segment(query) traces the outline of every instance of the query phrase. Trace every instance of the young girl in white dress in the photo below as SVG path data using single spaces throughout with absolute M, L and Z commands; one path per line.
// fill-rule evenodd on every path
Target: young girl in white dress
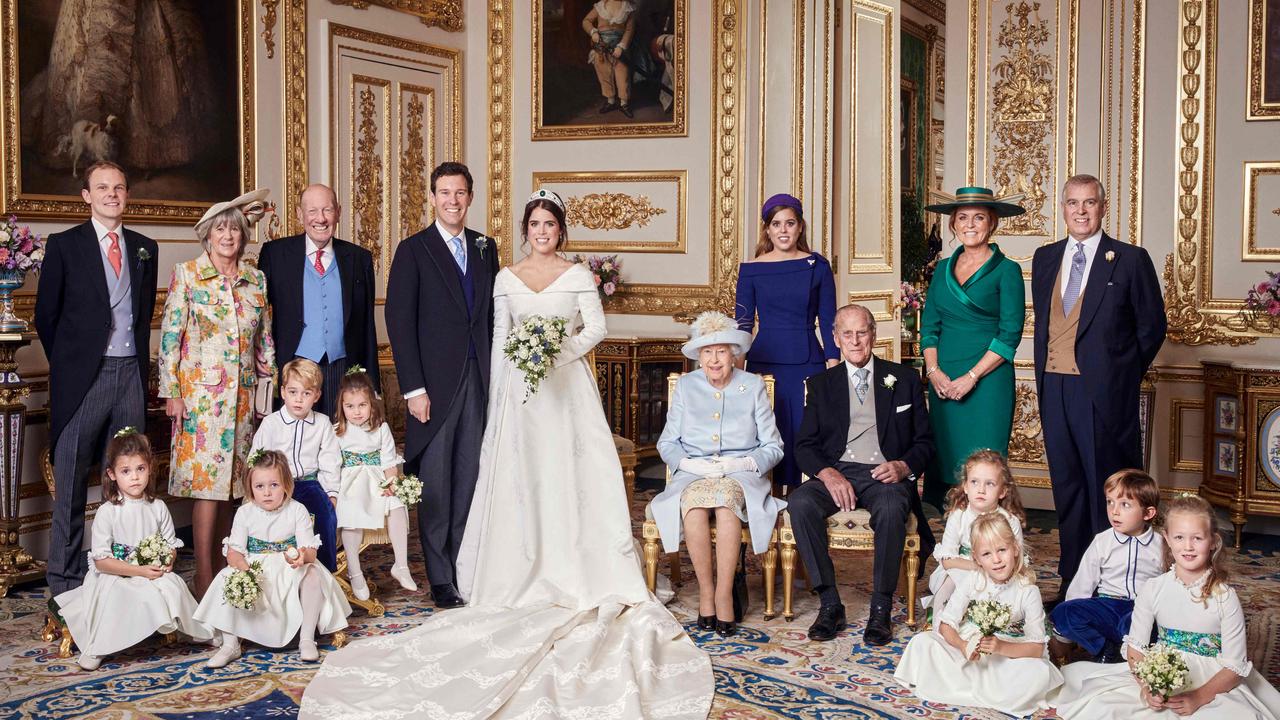
M 357 365 L 347 372 L 340 384 L 338 407 L 336 411 L 336 432 L 342 456 L 339 494 L 337 498 L 337 521 L 346 555 L 352 592 L 360 601 L 369 599 L 369 590 L 362 571 L 359 556 L 364 532 L 385 527 L 393 549 L 394 561 L 390 573 L 404 589 L 414 593 L 417 589 L 407 564 L 408 515 L 406 506 L 388 489 L 381 488 L 384 479 L 399 477 L 399 467 L 403 460 L 398 453 L 392 431 L 384 419 L 383 407 L 367 373 Z
M 947 499 L 948 513 L 942 540 L 935 548 L 933 555 L 938 564 L 929 579 L 930 598 L 922 598 L 922 603 L 936 614 L 942 612 L 956 587 L 979 569 L 973 560 L 969 540 L 971 527 L 978 516 L 988 512 L 999 512 L 1007 519 L 1019 546 L 1023 545 L 1022 533 L 1026 518 L 1021 500 L 1006 459 L 994 450 L 977 450 L 968 457 L 962 469 L 963 477 L 961 484 L 949 491 Z
M 192 617 L 198 605 L 183 580 L 173 572 L 172 560 L 166 567 L 136 564 L 135 548 L 144 539 L 158 533 L 173 551 L 184 544 L 175 537 L 173 520 L 164 502 L 155 499 L 150 483 L 152 455 L 148 439 L 133 428 L 124 428 L 107 445 L 103 483 L 103 499 L 92 524 L 88 572 L 82 586 L 60 594 L 54 599 L 81 654 L 77 662 L 85 671 L 98 668 L 103 657 L 135 645 L 155 633 L 166 634 L 179 631 L 200 642 L 212 639 L 212 629 Z
M 291 499 L 293 483 L 288 461 L 280 451 L 259 451 L 249 457 L 243 495 L 253 500 L 237 509 L 229 536 L 223 543 L 228 565 L 221 570 L 202 599 L 194 617 L 218 630 L 221 646 L 205 665 L 210 668 L 222 668 L 241 655 L 240 637 L 268 647 L 283 647 L 298 634 L 300 659 L 308 662 L 320 659 L 315 637 L 317 631 L 325 635 L 345 628 L 351 609 L 342 591 L 327 569 L 315 562 L 320 540 L 314 531 L 311 516 L 301 504 Z M 238 609 L 224 600 L 223 589 L 228 578 L 235 570 L 248 570 L 254 561 L 261 563 L 261 593 L 251 610 Z
M 1022 717 L 1050 706 L 1063 677 L 1048 658 L 1045 619 L 1041 597 L 1014 530 L 1006 515 L 992 511 L 973 520 L 970 540 L 974 560 L 982 572 L 972 572 L 960 582 L 945 609 L 937 615 L 935 629 L 917 634 L 909 642 L 894 677 L 914 690 L 915 694 L 926 701 L 951 705 L 986 707 Z M 1001 603 L 1010 609 L 1010 625 L 993 635 L 981 636 L 970 615 L 971 603 L 989 600 Z
M 1280 717 L 1280 694 L 1253 668 L 1246 655 L 1246 622 L 1239 598 L 1228 584 L 1217 516 L 1206 501 L 1197 496 L 1181 496 L 1166 504 L 1164 530 L 1166 562 L 1173 564 L 1170 571 L 1147 581 L 1138 590 L 1125 649 L 1128 664 L 1075 663 L 1064 668 L 1065 681 L 1057 711 L 1064 718 L 1143 720 L 1179 716 L 1241 720 Z M 1154 627 L 1158 643 L 1177 649 L 1190 671 L 1184 691 L 1164 699 L 1147 691 L 1131 672 L 1148 648 Z

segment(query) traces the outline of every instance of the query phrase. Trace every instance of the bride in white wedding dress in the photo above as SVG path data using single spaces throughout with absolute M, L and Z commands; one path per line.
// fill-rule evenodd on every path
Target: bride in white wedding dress
M 300 718 L 551 719 L 706 718 L 715 691 L 710 661 L 645 586 L 635 548 L 620 467 L 592 373 L 584 357 L 605 336 L 605 320 L 592 272 L 555 254 L 564 242 L 564 205 L 557 194 L 540 189 L 527 204 L 521 229 L 533 251 L 527 259 L 497 274 L 494 289 L 495 332 L 488 416 L 477 488 L 458 561 L 459 590 L 469 599 L 468 607 L 437 612 L 412 631 L 360 641 L 329 655 L 304 694 Z M 509 329 L 532 314 L 566 318 L 571 329 L 580 313 L 584 327 L 565 341 L 553 368 L 526 402 L 526 381 L 501 352 Z

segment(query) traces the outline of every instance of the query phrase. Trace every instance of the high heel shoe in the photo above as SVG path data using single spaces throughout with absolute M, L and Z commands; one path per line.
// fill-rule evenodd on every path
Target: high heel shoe
M 714 615 L 699 615 L 697 619 L 697 627 L 702 630 L 707 631 L 713 630 L 715 628 L 716 618 Z
M 736 623 L 731 620 L 727 621 L 716 618 L 715 629 L 716 633 L 722 637 L 726 637 L 734 635 L 736 632 Z

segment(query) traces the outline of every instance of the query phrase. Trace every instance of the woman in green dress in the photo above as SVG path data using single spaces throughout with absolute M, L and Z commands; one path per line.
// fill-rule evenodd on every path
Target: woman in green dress
M 1020 215 L 1025 211 L 1018 205 L 996 199 L 988 188 L 960 187 L 953 202 L 928 206 L 926 210 L 950 215 L 950 227 L 959 248 L 939 263 L 927 294 L 922 316 L 921 341 L 929 387 L 929 413 L 938 451 L 925 476 L 924 500 L 943 510 L 946 492 L 961 480 L 958 476 L 965 459 L 975 450 L 987 448 L 1007 455 L 1014 407 L 1015 386 L 1013 360 L 1023 329 L 1025 289 L 1020 266 L 989 241 L 997 229 L 999 218 Z

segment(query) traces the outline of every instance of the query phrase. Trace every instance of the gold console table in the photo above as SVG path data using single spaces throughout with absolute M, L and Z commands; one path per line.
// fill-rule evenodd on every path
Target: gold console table
M 1204 360 L 1204 448 L 1203 477 L 1199 492 L 1209 503 L 1228 509 L 1235 532 L 1234 546 L 1238 549 L 1241 544 L 1241 535 L 1248 515 L 1280 516 L 1280 364 L 1217 360 Z

